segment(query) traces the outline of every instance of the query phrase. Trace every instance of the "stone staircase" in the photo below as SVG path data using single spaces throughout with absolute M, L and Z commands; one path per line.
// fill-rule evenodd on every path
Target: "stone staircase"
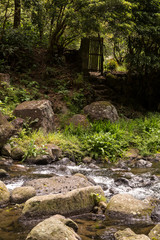
M 105 76 L 101 76 L 100 74 L 91 72 L 89 78 L 89 80 L 93 88 L 94 92 L 95 101 L 110 101 L 115 102 L 117 100 L 117 96 L 119 99 L 119 92 L 114 85 L 115 84 L 114 82 L 113 87 L 109 82 Z

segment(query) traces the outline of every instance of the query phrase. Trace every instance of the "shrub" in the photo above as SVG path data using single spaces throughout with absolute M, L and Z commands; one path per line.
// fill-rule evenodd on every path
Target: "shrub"
M 108 60 L 108 61 L 106 65 L 107 70 L 110 71 L 116 70 L 116 69 L 118 66 L 117 62 L 113 59 L 112 59 Z

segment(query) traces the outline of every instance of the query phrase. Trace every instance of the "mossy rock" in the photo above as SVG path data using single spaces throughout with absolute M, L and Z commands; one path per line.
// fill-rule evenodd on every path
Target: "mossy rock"
M 149 236 L 151 240 L 160 240 L 160 224 L 158 224 L 150 231 Z
M 98 102 L 94 102 L 89 105 L 85 106 L 83 110 L 85 114 L 87 114 L 90 119 L 93 120 L 111 120 L 109 121 L 114 122 L 118 120 L 119 118 L 116 108 L 109 102 L 107 101 L 96 101 Z
M 1 180 L 0 183 L 0 207 L 2 207 L 8 204 L 10 200 L 10 195 L 9 191 L 5 185 Z
M 0 113 L 0 148 L 4 147 L 3 146 L 13 134 L 15 131 L 15 130 L 11 123 L 8 122 L 6 118 L 5 118 L 1 112 Z
M 118 221 L 118 220 L 125 223 L 125 222 L 131 224 L 139 223 L 143 224 L 153 224 L 152 220 L 151 219 L 152 212 L 154 208 L 151 204 L 134 198 L 132 195 L 128 194 L 118 194 L 113 196 L 107 206 L 105 214 L 107 219 L 109 219 L 108 218 L 113 220 Z
M 59 216 L 55 215 L 57 216 L 53 216 L 41 222 L 31 230 L 26 239 L 27 240 L 69 240 L 81 240 L 81 239 L 73 229 L 72 227 L 73 226 L 77 225 L 70 219 L 66 219 L 62 216 L 58 215 Z M 71 227 L 66 224 L 70 222 L 72 222 L 72 225 Z
M 122 230 L 120 230 L 114 234 L 115 238 L 115 240 L 150 240 L 146 235 L 142 234 L 136 234 L 129 228 L 127 228 L 121 231 Z
M 95 201 L 93 195 L 94 193 L 97 194 L 104 196 L 104 192 L 100 186 L 90 186 L 84 188 L 76 189 L 65 194 L 53 194 L 41 196 L 37 196 L 30 199 L 26 201 L 23 211 L 22 210 L 23 217 L 30 217 L 34 218 L 35 217 L 46 216 L 50 216 L 56 214 L 60 214 L 65 216 L 69 216 L 77 214 L 81 214 L 85 212 L 90 212 L 93 208 L 95 204 Z

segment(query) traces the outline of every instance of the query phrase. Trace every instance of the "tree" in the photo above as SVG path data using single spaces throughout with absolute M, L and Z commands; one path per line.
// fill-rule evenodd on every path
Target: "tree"
M 14 0 L 15 9 L 14 12 L 14 28 L 18 28 L 20 26 L 21 14 L 21 4 L 20 0 Z
M 114 34 L 120 32 L 120 36 L 125 39 L 127 48 L 126 57 L 125 57 L 129 73 L 136 73 L 140 81 L 137 91 L 139 95 L 146 105 L 150 106 L 157 105 L 158 96 L 157 89 L 159 89 L 160 85 L 159 77 L 160 73 L 160 13 L 160 4 L 159 0 L 126 0 L 120 0 L 118 9 L 110 9 L 108 20 L 109 27 Z

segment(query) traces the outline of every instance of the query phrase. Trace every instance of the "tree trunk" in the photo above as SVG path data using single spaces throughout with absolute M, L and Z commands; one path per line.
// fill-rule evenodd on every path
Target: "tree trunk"
M 20 0 L 14 0 L 15 7 L 14 16 L 14 26 L 12 27 L 17 28 L 20 26 L 21 14 L 21 4 Z

